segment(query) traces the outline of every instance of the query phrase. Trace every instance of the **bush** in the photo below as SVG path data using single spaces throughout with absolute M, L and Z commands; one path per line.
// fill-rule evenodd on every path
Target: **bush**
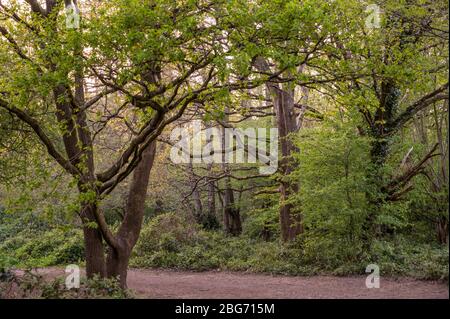
M 139 248 L 130 262 L 131 266 L 137 267 L 166 268 L 182 269 L 199 271 L 215 269 L 235 271 L 243 271 L 266 272 L 281 274 L 304 274 L 306 267 L 299 267 L 298 251 L 291 249 L 286 249 L 280 244 L 276 242 L 265 242 L 261 240 L 255 240 L 245 236 L 237 237 L 228 237 L 220 232 L 198 230 L 190 234 L 191 240 L 179 240 L 175 251 L 171 245 L 152 245 L 149 251 L 143 250 L 144 246 L 141 241 L 147 242 L 147 237 L 143 236 L 138 244 Z M 161 238 L 173 238 L 173 234 L 169 235 L 160 234 Z M 154 227 L 154 222 L 149 228 Z
M 278 214 L 279 206 L 275 202 L 271 208 L 256 209 L 249 213 L 244 223 L 243 232 L 244 235 L 254 239 L 258 239 L 271 240 L 279 237 L 280 233 L 279 218 Z
M 9 214 L 4 211 L 3 212 L 0 207 L 0 243 L 1 243 L 10 238 L 17 236 L 19 233 L 26 232 L 27 237 L 33 236 L 40 233 L 44 232 L 50 229 L 49 225 L 43 220 L 39 218 L 33 213 L 13 214 Z
M 132 294 L 127 290 L 120 288 L 118 279 L 107 279 L 96 277 L 89 279 L 83 278 L 80 283 L 80 288 L 67 289 L 62 278 L 58 278 L 48 282 L 40 275 L 28 270 L 25 271 L 23 275 L 19 276 L 11 272 L 3 272 L 0 268 L 0 298 L 6 298 L 10 299 L 19 298 L 50 299 L 116 299 L 133 298 Z
M 414 277 L 419 279 L 440 280 L 444 280 L 448 281 L 449 265 L 448 261 L 449 255 L 449 251 L 448 246 L 444 246 L 425 244 L 420 244 L 416 243 L 412 244 L 403 238 L 399 237 L 396 241 L 377 241 L 374 245 L 372 258 L 380 267 L 381 272 L 387 275 L 396 276 L 401 275 Z
M 65 264 L 76 263 L 80 263 L 84 257 L 84 249 L 83 245 L 82 234 L 80 230 L 74 229 L 68 231 L 60 229 L 54 229 L 43 233 L 31 235 L 24 231 L 15 236 L 10 238 L 0 245 L 0 260 L 6 265 L 12 266 L 13 265 L 23 267 L 42 267 Z
M 274 274 L 297 275 L 331 274 L 336 275 L 364 275 L 367 264 L 379 264 L 382 275 L 401 275 L 424 279 L 437 279 L 444 280 L 448 278 L 448 248 L 426 245 L 407 245 L 408 241 L 380 241 L 375 244 L 372 252 L 363 254 L 357 241 L 351 242 L 344 238 L 334 238 L 330 235 L 318 234 L 298 237 L 297 241 L 290 244 L 283 244 L 277 241 L 268 242 L 243 235 L 239 237 L 229 237 L 221 232 L 201 230 L 189 223 L 183 231 L 183 220 L 171 214 L 154 220 L 144 227 L 144 234 L 140 239 L 135 253 L 130 262 L 132 267 L 167 268 L 201 271 L 214 269 L 234 271 L 264 272 Z
M 169 252 L 177 252 L 181 246 L 195 241 L 199 228 L 196 224 L 191 223 L 174 213 L 165 213 L 156 217 L 146 224 L 144 226 L 141 232 L 140 238 L 137 245 L 136 244 L 135 252 L 138 256 L 152 252 L 156 252 L 162 250 Z
M 50 283 L 43 285 L 42 289 L 41 298 L 48 299 L 129 299 L 134 297 L 130 291 L 121 288 L 118 280 L 113 278 L 101 278 L 97 276 L 89 280 L 85 278 L 80 282 L 80 288 L 66 289 L 64 282 L 60 278 L 55 280 Z
M 84 251 L 81 230 L 62 226 L 58 228 L 52 228 L 46 220 L 31 212 L 19 213 L 10 214 L 0 210 L 0 267 L 28 267 L 26 266 L 40 267 L 72 263 L 77 263 L 84 259 Z

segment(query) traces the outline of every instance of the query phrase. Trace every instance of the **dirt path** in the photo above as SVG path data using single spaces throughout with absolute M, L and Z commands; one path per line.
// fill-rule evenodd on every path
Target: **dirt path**
M 380 289 L 368 289 L 365 285 L 365 276 L 343 277 L 322 276 L 304 277 L 276 276 L 256 274 L 229 272 L 192 272 L 161 270 L 131 269 L 128 275 L 128 286 L 136 293 L 139 298 L 189 298 L 196 299 L 225 298 L 292 298 L 296 299 L 321 298 L 381 298 L 392 299 L 423 298 L 427 299 L 432 298 L 449 299 L 449 293 L 448 286 L 444 283 L 416 280 L 409 278 L 401 278 L 397 279 L 380 277 Z M 48 277 L 64 276 L 64 270 L 56 268 L 46 268 L 38 271 Z

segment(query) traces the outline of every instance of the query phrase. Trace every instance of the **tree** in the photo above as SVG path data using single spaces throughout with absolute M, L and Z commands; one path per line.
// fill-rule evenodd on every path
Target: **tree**
M 308 104 L 309 88 L 317 90 L 319 84 L 340 82 L 347 77 L 346 73 L 330 75 L 322 66 L 330 52 L 329 42 L 338 34 L 350 34 L 352 30 L 339 20 L 343 19 L 335 13 L 339 12 L 347 18 L 349 4 L 339 1 L 335 2 L 309 1 L 300 2 L 292 1 L 282 2 L 282 10 L 278 10 L 279 3 L 275 1 L 263 8 L 259 14 L 264 16 L 268 20 L 262 19 L 261 37 L 253 37 L 254 41 L 259 44 L 267 41 L 268 45 L 262 45 L 259 54 L 255 54 L 252 59 L 253 66 L 260 75 L 269 75 L 273 78 L 265 82 L 266 91 L 272 103 L 276 119 L 276 124 L 279 130 L 279 138 L 281 157 L 279 173 L 280 208 L 279 215 L 282 237 L 283 241 L 291 241 L 303 232 L 301 212 L 301 204 L 294 208 L 287 198 L 299 191 L 299 181 L 293 182 L 289 180 L 289 176 L 295 168 L 296 164 L 293 158 L 293 154 L 298 151 L 292 140 L 293 135 L 302 127 L 302 122 L 307 111 L 315 111 Z
M 2 37 L 0 52 L 3 57 L 12 57 L 11 62 L 2 66 L 0 107 L 28 125 L 39 139 L 48 154 L 75 180 L 79 194 L 78 213 L 83 222 L 87 275 L 120 276 L 121 285 L 126 286 L 126 271 L 129 257 L 138 237 L 142 221 L 146 188 L 156 149 L 155 141 L 165 127 L 179 118 L 191 103 L 212 100 L 217 93 L 224 93 L 257 85 L 244 77 L 236 81 L 224 80 L 230 73 L 225 56 L 234 56 L 236 48 L 225 46 L 224 34 L 232 35 L 239 32 L 236 25 L 230 26 L 224 10 L 234 5 L 223 1 L 199 4 L 191 2 L 178 5 L 164 1 L 119 1 L 88 7 L 91 11 L 83 17 L 80 29 L 66 29 L 61 12 L 64 6 L 60 1 L 47 1 L 45 8 L 37 1 L 27 1 L 29 8 L 16 4 L 9 6 L 1 4 L 2 15 L 5 19 L 0 29 Z M 100 206 L 102 201 L 133 172 L 124 218 L 117 232 L 113 232 L 106 222 Z M 96 139 L 102 132 L 115 125 L 127 131 L 130 141 L 119 143 L 117 151 L 118 156 L 99 172 L 95 154 L 100 148 Z M 108 245 L 108 258 L 104 258 L 103 241 Z M 127 121 L 128 116 L 136 116 L 137 120 L 134 124 Z M 108 99 L 116 100 L 109 104 Z
M 340 53 L 339 58 L 344 70 L 350 68 L 355 76 L 336 90 L 332 90 L 336 96 L 345 95 L 340 101 L 346 110 L 352 109 L 357 111 L 362 123 L 358 128 L 361 134 L 371 138 L 370 165 L 367 170 L 367 177 L 370 182 L 367 191 L 367 197 L 370 205 L 364 225 L 363 236 L 369 250 L 372 237 L 377 233 L 376 221 L 386 203 L 400 200 L 411 188 L 410 181 L 422 171 L 427 161 L 435 155 L 436 147 L 431 147 L 422 159 L 399 174 L 388 174 L 386 170 L 395 138 L 404 127 L 413 120 L 416 115 L 439 101 L 448 99 L 447 71 L 443 65 L 436 66 L 436 62 L 446 58 L 441 49 L 449 47 L 445 32 L 441 29 L 446 17 L 445 5 L 439 2 L 427 3 L 408 1 L 406 6 L 400 6 L 394 1 L 383 1 L 384 22 L 379 29 L 365 30 L 361 24 L 362 32 L 356 33 L 354 38 L 345 42 L 340 36 L 333 40 Z M 365 45 L 355 47 L 355 39 Z

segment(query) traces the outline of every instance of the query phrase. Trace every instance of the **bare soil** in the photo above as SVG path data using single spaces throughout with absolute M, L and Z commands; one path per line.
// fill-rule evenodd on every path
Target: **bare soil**
M 257 274 L 237 272 L 218 272 L 214 271 L 198 272 L 140 269 L 131 269 L 128 274 L 128 286 L 138 298 L 154 298 L 209 299 L 220 298 L 229 299 L 234 298 L 238 299 L 255 298 L 317 299 L 321 298 L 328 299 L 338 298 L 355 299 L 408 299 L 412 298 L 427 299 L 448 299 L 450 294 L 446 283 L 430 281 L 423 281 L 410 278 L 380 278 L 380 288 L 367 289 L 365 285 L 365 276 L 338 277 L 330 276 L 295 277 L 291 276 L 274 276 L 263 274 Z M 64 269 L 56 268 L 45 268 L 38 271 L 46 278 L 53 278 L 65 275 Z

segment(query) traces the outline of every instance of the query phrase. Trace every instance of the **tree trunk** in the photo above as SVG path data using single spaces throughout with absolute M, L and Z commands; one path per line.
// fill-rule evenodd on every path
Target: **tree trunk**
M 227 185 L 224 194 L 224 224 L 225 232 L 233 236 L 237 236 L 241 234 L 242 230 L 242 226 L 239 209 L 237 208 L 235 204 L 233 191 L 229 185 L 230 181 L 227 178 Z
M 367 211 L 362 226 L 361 238 L 363 245 L 363 250 L 366 252 L 370 251 L 373 239 L 375 238 L 377 234 L 376 221 L 381 212 L 383 204 L 388 196 L 385 187 L 386 183 L 384 179 L 384 174 L 383 170 L 389 151 L 389 141 L 385 138 L 382 137 L 382 129 L 379 131 L 371 133 L 373 140 L 371 144 L 370 156 L 371 162 L 366 175 L 368 186 L 366 193 L 367 207 Z
M 368 189 L 366 194 L 368 205 L 367 214 L 362 226 L 362 232 L 363 248 L 366 252 L 370 250 L 373 238 L 376 236 L 376 218 L 380 215 L 383 204 L 388 197 L 387 183 L 385 182 L 384 171 L 385 164 L 390 152 L 390 139 L 391 124 L 393 121 L 397 110 L 400 92 L 394 83 L 388 80 L 381 84 L 381 95 L 379 99 L 379 106 L 374 113 L 373 123 L 369 131 L 370 135 L 373 139 L 370 152 L 371 164 L 367 171 Z
M 83 222 L 84 245 L 85 249 L 86 269 L 86 274 L 88 278 L 92 278 L 95 275 L 102 277 L 106 276 L 104 249 L 101 231 L 97 228 L 92 228 L 85 224 L 86 222 L 90 223 L 95 222 L 95 218 L 94 214 L 92 210 L 96 208 L 91 205 L 85 205 L 81 211 L 80 216 Z
M 449 244 L 449 222 L 447 217 L 441 217 L 438 221 L 436 225 L 438 241 L 441 244 Z
M 291 157 L 296 148 L 290 139 L 290 134 L 296 132 L 301 124 L 299 119 L 298 124 L 295 110 L 294 89 L 289 87 L 282 88 L 278 83 L 270 81 L 266 83 L 266 87 L 271 96 L 273 102 L 277 125 L 279 132 L 279 140 L 281 148 L 281 153 L 282 157 L 280 163 L 281 178 L 280 187 L 280 207 L 279 214 L 282 238 L 284 242 L 294 240 L 299 234 L 303 232 L 301 212 L 293 212 L 294 208 L 291 204 L 286 203 L 290 194 L 298 192 L 298 185 L 287 180 L 287 176 L 291 173 L 295 165 Z M 270 66 L 263 58 L 259 57 L 255 59 L 255 66 L 261 71 L 266 72 L 270 72 Z
M 281 148 L 282 156 L 281 163 L 282 180 L 280 184 L 281 203 L 280 208 L 280 214 L 281 232 L 283 241 L 290 241 L 296 238 L 303 231 L 301 221 L 301 214 L 293 212 L 294 207 L 290 204 L 285 203 L 291 194 L 298 192 L 298 185 L 289 181 L 284 180 L 293 170 L 294 163 L 291 157 L 296 148 L 290 139 L 290 134 L 296 131 L 294 104 L 294 91 L 287 90 L 279 90 L 273 97 L 276 110 Z
M 64 100 L 67 94 L 66 90 L 63 86 L 59 86 L 54 89 L 54 93 L 57 109 L 56 117 L 58 122 L 66 126 L 65 130 L 62 135 L 66 153 L 72 164 L 77 167 L 83 167 L 83 174 L 78 185 L 78 190 L 80 194 L 91 190 L 90 183 L 95 180 L 94 173 L 94 164 L 92 152 L 92 143 L 86 123 L 86 118 L 84 112 L 78 112 L 74 122 L 74 117 L 72 111 L 72 106 Z M 92 203 L 82 203 L 82 208 L 79 214 L 82 221 L 84 238 L 86 266 L 86 274 L 88 278 L 98 275 L 102 277 L 105 275 L 105 261 L 102 234 L 99 228 L 93 228 L 90 224 L 96 222 L 95 214 L 94 210 L 98 208 Z M 76 92 L 76 100 L 81 106 L 84 101 L 83 83 L 77 75 Z
M 106 265 L 107 275 L 108 278 L 117 278 L 121 287 L 125 289 L 127 288 L 127 272 L 129 260 L 131 253 L 133 247 L 130 247 L 126 242 L 122 242 L 124 243 L 118 248 L 114 249 L 110 247 L 108 252 Z
M 119 277 L 120 285 L 122 288 L 126 288 L 127 271 L 129 259 L 132 251 L 139 237 L 142 225 L 144 214 L 146 197 L 150 174 L 154 162 L 156 150 L 156 139 L 144 148 L 141 159 L 134 170 L 125 207 L 125 215 L 120 227 L 116 235 L 117 247 L 109 247 L 106 269 L 108 277 Z M 146 66 L 142 72 L 142 77 L 147 83 L 156 84 L 161 80 L 161 72 L 159 66 L 150 62 Z
M 203 207 L 201 199 L 200 193 L 197 182 L 195 178 L 192 162 L 189 162 L 187 169 L 188 169 L 189 182 L 192 193 L 192 198 L 194 203 L 194 207 L 193 212 L 194 218 L 197 223 L 202 224 L 203 212 Z
M 296 238 L 296 236 L 303 232 L 301 221 L 301 214 L 293 211 L 294 207 L 286 202 L 291 194 L 298 192 L 298 185 L 286 180 L 287 176 L 292 172 L 295 164 L 293 163 L 292 154 L 296 149 L 291 140 L 289 135 L 297 130 L 294 106 L 293 91 L 283 90 L 278 90 L 273 96 L 274 103 L 277 117 L 277 124 L 279 131 L 279 137 L 281 148 L 282 158 L 280 162 L 280 169 L 282 174 L 280 186 L 280 209 L 279 213 L 280 217 L 281 231 L 283 241 L 290 241 Z
M 231 180 L 229 176 L 229 167 L 225 159 L 225 153 L 223 153 L 222 156 L 223 161 L 222 166 L 223 172 L 228 175 L 225 179 L 225 186 L 223 198 L 223 217 L 224 229 L 225 233 L 234 236 L 240 235 L 242 231 L 242 227 L 240 213 L 235 204 L 234 195 L 233 191 L 231 187 Z M 222 150 L 226 149 L 225 136 L 225 128 L 223 128 L 222 133 Z M 225 123 L 227 120 L 225 118 Z
M 215 229 L 219 228 L 219 223 L 217 219 L 216 212 L 216 204 L 215 197 L 216 193 L 215 190 L 215 180 L 211 177 L 213 177 L 212 168 L 213 164 L 211 163 L 207 166 L 208 172 L 208 207 L 207 211 L 205 215 L 204 227 L 207 229 Z
M 282 204 L 279 211 L 280 219 L 281 230 L 282 240 L 286 242 L 294 240 L 297 236 L 303 232 L 301 221 L 302 221 L 300 213 L 294 213 L 292 204 Z M 291 192 L 290 187 L 292 190 L 292 185 L 282 183 L 280 184 L 281 202 L 287 200 L 290 194 L 298 191 L 295 189 Z
M 109 247 L 106 269 L 108 277 L 119 277 L 120 284 L 122 288 L 126 288 L 127 269 L 130 256 L 133 249 L 138 239 L 142 225 L 144 213 L 146 196 L 150 173 L 154 161 L 156 150 L 156 141 L 154 141 L 144 150 L 141 160 L 135 168 L 130 186 L 125 211 L 124 219 L 116 235 L 118 248 Z
M 215 217 L 216 204 L 215 203 L 215 187 L 214 182 L 213 180 L 209 180 L 208 187 L 208 214 L 211 216 Z

